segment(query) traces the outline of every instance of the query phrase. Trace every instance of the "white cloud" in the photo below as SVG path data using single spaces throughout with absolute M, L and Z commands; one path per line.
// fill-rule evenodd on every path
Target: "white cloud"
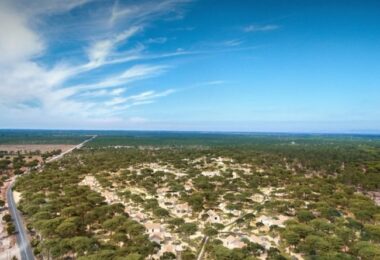
M 124 103 L 126 102 L 126 98 L 120 97 L 116 97 L 111 100 L 104 103 L 107 106 L 114 106 L 119 104 Z
M 89 62 L 83 67 L 89 69 L 98 67 L 106 63 L 107 58 L 111 55 L 114 48 L 119 44 L 124 42 L 133 36 L 139 31 L 140 31 L 142 27 L 134 26 L 118 34 L 112 38 L 107 39 L 95 42 L 87 51 Z
M 153 90 L 148 91 L 126 97 L 117 97 L 108 102 L 105 103 L 105 105 L 112 108 L 114 112 L 121 111 L 123 111 L 128 108 L 135 106 L 144 105 L 153 103 L 158 99 L 162 97 L 165 97 L 175 92 L 175 90 L 173 89 L 169 89 L 161 92 L 157 92 Z
M 32 0 L 34 1 L 26 0 L 3 0 L 3 1 L 11 3 L 19 10 L 25 14 L 29 16 L 44 15 L 48 14 L 49 15 L 66 12 L 83 5 L 95 1 L 93 0 L 64 0 L 66 1 L 58 0 Z
M 123 88 L 117 88 L 110 91 L 111 96 L 112 95 L 119 95 L 125 92 L 125 89 Z
M 223 42 L 223 46 L 224 45 L 228 47 L 233 47 L 241 45 L 243 42 L 243 41 L 236 39 L 232 39 L 234 40 L 230 40 Z
M 110 18 L 108 22 L 112 25 L 122 20 L 124 24 L 125 23 L 137 23 L 141 24 L 147 22 L 147 21 L 169 13 L 170 14 L 178 14 L 182 13 L 180 7 L 185 4 L 193 1 L 191 0 L 163 0 L 159 1 L 149 1 L 141 4 L 122 6 L 117 0 L 112 9 Z
M 58 12 L 61 7 L 54 7 L 40 6 L 43 10 L 38 8 L 38 4 L 34 5 L 26 12 L 25 8 L 20 8 L 26 2 L 20 1 L 4 1 L 0 3 L 0 80 L 2 83 L 0 86 L 0 108 L 5 113 L 7 111 L 15 114 L 19 114 L 20 118 L 27 115 L 33 117 L 39 113 L 43 113 L 47 116 L 52 115 L 61 115 L 63 110 L 67 114 L 71 114 L 78 110 L 79 115 L 88 105 L 67 100 L 67 97 L 73 94 L 73 90 L 63 89 L 54 89 L 54 87 L 59 86 L 70 74 L 65 66 L 58 65 L 50 69 L 42 66 L 33 60 L 36 56 L 40 56 L 45 53 L 46 47 L 46 42 L 42 40 L 42 37 L 29 25 L 34 23 L 34 19 L 33 14 L 40 14 L 46 12 Z M 39 105 L 32 109 L 30 106 L 25 105 L 28 101 Z M 72 5 L 69 1 L 67 9 L 71 9 L 78 5 Z
M 216 85 L 220 85 L 226 83 L 225 81 L 221 80 L 216 80 L 212 81 L 209 81 L 198 84 L 199 86 L 203 86 Z
M 69 87 L 77 91 L 99 89 L 106 88 L 115 87 L 134 81 L 156 76 L 164 72 L 167 66 L 159 65 L 136 65 L 126 70 L 120 74 L 111 76 L 101 81 L 91 84 L 85 84 L 73 86 Z
M 242 29 L 246 32 L 259 32 L 272 31 L 276 30 L 280 28 L 278 25 L 270 24 L 266 24 L 268 25 L 250 25 Z
M 128 97 L 127 100 L 139 101 L 143 101 L 155 99 L 159 97 L 162 97 L 167 96 L 175 92 L 173 89 L 169 89 L 162 92 L 149 91 L 141 93 L 140 94 Z
M 109 90 L 107 89 L 103 89 L 92 91 L 86 91 L 79 94 L 80 97 L 94 97 L 92 98 L 100 97 L 104 97 L 119 96 L 125 92 L 126 90 L 126 88 L 117 88 Z
M 163 44 L 163 43 L 167 42 L 167 38 L 165 37 L 159 37 L 155 38 L 152 38 L 148 39 L 147 43 L 159 44 Z
M 130 7 L 124 6 L 120 9 L 114 9 L 110 19 L 122 23 L 109 28 L 105 34 L 97 35 L 87 44 L 87 48 L 82 46 L 80 51 L 87 60 L 79 60 L 71 61 L 63 56 L 57 61 L 47 56 L 48 64 L 40 60 L 37 63 L 36 58 L 45 58 L 49 53 L 49 46 L 50 40 L 44 32 L 38 30 L 40 25 L 49 26 L 43 22 L 44 17 L 66 12 L 91 2 L 94 0 L 37 0 L 33 1 L 21 0 L 2 0 L 0 4 L 0 109 L 0 121 L 20 120 L 24 122 L 61 122 L 74 119 L 78 121 L 99 119 L 105 116 L 112 116 L 115 112 L 121 112 L 129 107 L 151 103 L 159 98 L 171 94 L 172 90 L 160 92 L 154 91 L 137 95 L 125 97 L 126 84 L 132 81 L 140 80 L 159 75 L 166 71 L 169 67 L 165 65 L 149 65 L 139 64 L 138 60 L 177 56 L 185 53 L 173 53 L 142 55 L 141 52 L 146 48 L 141 44 L 125 50 L 126 43 L 145 28 L 146 24 L 159 16 L 172 11 L 180 4 L 188 1 L 171 0 L 158 4 L 151 2 Z M 67 87 L 68 82 L 80 74 L 96 69 L 100 71 L 105 65 L 128 62 L 133 60 L 137 64 L 121 73 L 113 75 L 106 71 L 97 82 Z M 128 15 L 128 8 L 134 11 Z M 145 11 L 146 6 L 153 8 Z M 76 30 L 75 25 L 69 29 Z M 86 17 L 81 17 L 80 23 Z M 11 113 L 15 117 L 8 117 Z M 98 99 L 105 100 L 99 103 Z M 102 13 L 107 16 L 107 11 Z
M 142 102 L 149 102 L 153 101 L 158 98 L 167 96 L 175 92 L 173 89 L 169 89 L 162 92 L 156 92 L 152 90 L 150 91 L 143 92 L 139 94 L 126 97 L 116 97 L 109 101 L 105 103 L 107 107 L 108 106 L 113 106 L 121 104 L 128 102 L 132 102 L 132 104 L 147 104 Z
M 41 54 L 44 49 L 44 44 L 40 36 L 36 33 L 30 29 L 27 23 L 27 18 L 20 15 L 15 12 L 11 7 L 7 6 L 5 2 L 0 3 L 0 64 L 7 64 L 31 58 Z

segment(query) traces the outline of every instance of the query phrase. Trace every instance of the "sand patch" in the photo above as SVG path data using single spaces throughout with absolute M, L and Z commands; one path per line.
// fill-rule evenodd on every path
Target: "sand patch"
M 16 191 L 13 191 L 13 196 L 16 203 L 17 204 L 18 204 L 21 198 L 21 193 Z

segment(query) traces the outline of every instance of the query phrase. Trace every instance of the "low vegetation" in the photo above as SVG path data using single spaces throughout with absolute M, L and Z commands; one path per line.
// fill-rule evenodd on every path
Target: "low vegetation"
M 173 137 L 175 141 L 166 136 L 124 137 L 106 136 L 95 139 L 84 148 L 74 152 L 61 160 L 47 165 L 42 172 L 35 172 L 18 178 L 15 189 L 23 194 L 19 206 L 28 223 L 28 227 L 34 238 L 33 245 L 36 256 L 41 257 L 88 259 L 143 259 L 149 257 L 164 259 L 173 259 L 180 254 L 183 259 L 195 259 L 207 236 L 204 259 L 290 259 L 294 257 L 301 259 L 380 259 L 380 208 L 375 203 L 373 194 L 380 188 L 380 141 L 372 137 L 357 137 L 350 139 L 338 136 L 325 137 L 289 136 L 278 138 L 266 136 L 254 137 L 239 136 L 235 137 L 213 136 L 208 139 L 204 135 L 192 138 L 188 136 Z

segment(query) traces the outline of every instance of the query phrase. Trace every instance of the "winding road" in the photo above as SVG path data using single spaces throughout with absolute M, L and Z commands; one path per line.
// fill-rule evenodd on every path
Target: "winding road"
M 17 206 L 14 199 L 12 190 L 15 180 L 14 178 L 8 189 L 6 195 L 7 197 L 8 207 L 14 223 L 16 232 L 17 243 L 19 247 L 20 251 L 21 260 L 35 260 L 33 253 L 27 233 L 20 213 L 17 209 Z M 73 151 L 73 150 L 81 148 L 83 145 L 97 137 L 96 134 L 90 138 L 70 149 L 56 156 L 55 156 L 45 162 L 48 163 L 60 159 L 65 155 Z M 39 167 L 40 169 L 43 165 Z

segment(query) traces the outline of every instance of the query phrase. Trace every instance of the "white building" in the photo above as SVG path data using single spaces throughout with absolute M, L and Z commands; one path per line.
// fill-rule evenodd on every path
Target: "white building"
M 184 216 L 185 215 L 190 214 L 192 213 L 192 209 L 191 208 L 188 204 L 189 203 L 182 203 L 184 204 L 179 204 L 175 206 L 175 211 L 176 215 L 180 216 Z
M 230 249 L 238 248 L 242 248 L 246 245 L 245 243 L 241 241 L 240 237 L 236 237 L 236 236 L 229 235 L 227 238 L 222 240 L 224 246 Z
M 209 217 L 208 216 L 208 221 L 212 223 L 220 223 L 221 221 L 221 217 L 213 210 L 208 210 L 207 213 Z
M 162 225 L 158 223 L 149 222 L 145 224 L 145 227 L 147 231 L 149 234 L 156 233 L 161 233 L 163 230 Z

